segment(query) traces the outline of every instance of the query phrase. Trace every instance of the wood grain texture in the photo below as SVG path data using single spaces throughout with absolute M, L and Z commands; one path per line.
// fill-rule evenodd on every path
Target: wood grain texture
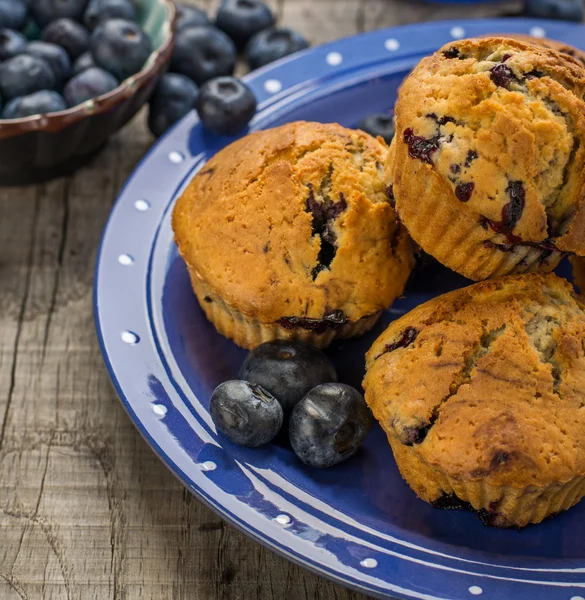
M 250 540 L 224 522 L 184 490 L 141 439 L 115 397 L 104 368 L 94 332 L 92 309 L 92 276 L 97 247 L 104 222 L 121 185 L 151 143 L 142 114 L 117 135 L 93 163 L 72 176 L 41 186 L 0 190 L 0 600 L 163 599 L 184 600 L 356 600 L 365 598 L 300 569 Z M 433 6 L 404 0 L 270 0 L 281 22 L 302 32 L 315 44 L 369 29 L 417 20 L 489 15 L 518 10 L 518 0 L 472 7 Z M 218 2 L 210 0 L 199 3 L 212 11 Z

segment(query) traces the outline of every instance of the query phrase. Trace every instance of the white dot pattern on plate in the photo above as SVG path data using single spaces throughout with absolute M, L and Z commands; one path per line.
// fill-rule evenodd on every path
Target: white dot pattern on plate
M 123 342 L 133 345 L 138 343 L 140 339 L 138 335 L 130 331 L 126 330 L 121 333 L 121 338 Z
M 128 266 L 132 265 L 134 261 L 133 257 L 127 254 L 122 254 L 118 257 L 118 261 L 121 265 Z
M 202 463 L 201 463 L 200 467 L 202 471 L 214 471 L 217 467 L 216 463 L 212 461 L 206 461 Z
M 141 212 L 147 211 L 150 207 L 150 203 L 147 200 L 141 199 L 135 201 L 134 205 L 135 209 Z
M 368 568 L 376 568 L 378 564 L 377 560 L 373 558 L 367 558 L 360 561 L 360 565 L 363 567 Z
M 480 595 L 483 593 L 483 589 L 481 587 L 477 586 L 472 586 L 468 588 L 468 591 L 473 595 Z
M 585 600 L 582 596 L 573 596 L 569 599 L 572 600 Z
M 169 160 L 174 164 L 179 164 L 183 162 L 185 158 L 185 157 L 181 152 L 175 151 L 171 151 L 168 156 Z
M 539 26 L 534 26 L 529 30 L 529 34 L 534 37 L 541 38 L 545 37 L 546 35 L 546 30 L 543 28 Z
M 291 523 L 291 519 L 288 515 L 284 514 L 279 514 L 274 520 L 280 524 L 283 525 L 288 525 Z
M 280 92 L 282 88 L 282 83 L 278 80 L 274 79 L 270 79 L 265 81 L 264 85 L 264 89 L 269 93 L 274 94 Z
M 384 45 L 387 50 L 393 52 L 393 51 L 397 51 L 400 47 L 400 45 L 399 41 L 394 38 L 390 38 L 385 41 Z
M 165 416 L 167 412 L 167 408 L 163 405 L 159 404 L 154 404 L 152 408 L 156 415 Z
M 465 35 L 465 29 L 459 26 L 455 26 L 450 30 L 450 34 L 452 38 L 456 39 L 460 39 L 464 37 Z
M 326 60 L 329 65 L 334 66 L 340 65 L 343 61 L 343 57 L 342 56 L 339 52 L 331 52 L 327 54 Z

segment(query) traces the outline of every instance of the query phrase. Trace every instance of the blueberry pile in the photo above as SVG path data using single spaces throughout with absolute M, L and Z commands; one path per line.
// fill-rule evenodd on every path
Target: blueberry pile
M 17 0 L 0 0 L 0 96 L 1 118 L 11 119 L 63 110 L 113 90 L 123 80 L 139 71 L 153 50 L 150 39 L 137 23 L 136 11 L 131 0 Z
M 308 47 L 308 42 L 291 29 L 275 27 L 274 15 L 262 0 L 223 0 L 212 23 L 208 16 L 200 9 L 187 5 L 177 5 L 176 40 L 169 73 L 163 76 L 151 101 L 148 122 L 150 130 L 155 136 L 159 136 L 194 108 L 198 113 L 201 121 L 208 130 L 221 135 L 234 135 L 246 127 L 256 111 L 256 100 L 250 89 L 233 75 L 239 52 L 250 69 L 256 69 L 278 59 Z
M 240 379 L 227 381 L 219 385 L 211 395 L 210 414 L 219 431 L 235 443 L 250 447 L 257 447 L 272 441 L 279 433 L 283 424 L 288 421 L 288 432 L 292 448 L 300 460 L 309 466 L 322 468 L 333 466 L 352 456 L 358 449 L 370 429 L 372 417 L 362 395 L 352 387 L 338 382 L 334 366 L 325 354 L 313 347 L 299 342 L 278 340 L 262 344 L 248 354 L 239 372 Z

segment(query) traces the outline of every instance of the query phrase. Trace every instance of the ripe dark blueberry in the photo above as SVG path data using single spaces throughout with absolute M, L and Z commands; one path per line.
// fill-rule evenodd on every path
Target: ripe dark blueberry
M 73 65 L 72 72 L 74 76 L 89 68 L 97 66 L 92 55 L 89 51 L 84 53 L 76 59 Z
M 0 0 L 0 28 L 19 30 L 25 25 L 27 18 L 27 5 L 19 0 Z
M 29 95 L 12 99 L 4 108 L 2 115 L 2 119 L 11 119 L 22 118 L 34 115 L 43 114 L 64 110 L 67 108 L 65 101 L 61 95 L 54 91 L 42 90 Z
M 252 37 L 246 46 L 245 51 L 245 57 L 251 69 L 256 69 L 284 57 L 309 47 L 308 41 L 299 34 L 288 28 L 279 28 L 273 27 L 258 33 Z
M 274 23 L 274 17 L 271 11 L 265 3 L 259 0 L 223 0 L 218 10 L 216 17 L 216 26 L 227 34 L 234 42 L 239 49 L 242 49 L 251 38 L 257 33 L 273 25 Z
M 201 87 L 196 104 L 196 108 L 200 119 L 203 125 L 212 132 L 225 135 L 234 135 L 244 129 L 256 112 L 257 101 L 252 91 L 241 81 L 232 77 L 218 77 L 207 82 Z
M 473 192 L 475 185 L 472 181 L 467 183 L 461 183 L 456 186 L 455 191 L 456 196 L 460 202 L 468 202 Z
M 105 20 L 118 18 L 133 21 L 137 20 L 136 10 L 130 0 L 90 0 L 85 13 L 83 21 L 86 27 L 92 30 Z
M 71 19 L 75 21 L 81 21 L 87 4 L 87 0 L 30 0 L 29 4 L 31 13 L 33 18 L 39 27 L 43 28 L 53 21 L 63 18 Z
M 104 22 L 97 27 L 91 36 L 91 51 L 96 63 L 111 73 L 119 79 L 122 80 L 138 72 L 143 66 L 152 50 L 152 45 L 150 39 L 137 23 L 121 19 L 113 19 Z
M 33 56 L 43 59 L 49 64 L 55 76 L 57 86 L 60 88 L 71 75 L 71 61 L 67 52 L 62 47 L 49 43 L 41 41 L 31 41 L 24 50 L 24 53 Z
M 499 63 L 490 69 L 490 78 L 497 86 L 507 88 L 512 81 L 516 81 L 517 79 L 511 68 L 504 64 Z
M 392 140 L 395 132 L 393 120 L 392 116 L 385 113 L 381 113 L 377 114 L 373 114 L 368 116 L 358 123 L 357 128 L 362 130 L 375 137 L 380 136 L 389 144 Z
M 283 420 L 283 412 L 278 400 L 260 386 L 237 380 L 231 380 L 220 384 L 212 394 L 210 402 L 210 414 L 218 430 L 235 443 L 250 447 L 258 447 L 271 441 L 279 433 Z
M 299 459 L 307 465 L 321 468 L 333 466 L 353 455 L 364 440 L 371 426 L 372 419 L 371 414 L 361 394 L 352 387 L 339 383 L 325 383 L 314 388 L 296 405 L 291 415 L 289 425 L 289 434 L 292 447 Z
M 502 222 L 505 230 L 509 231 L 513 230 L 518 221 L 521 217 L 525 206 L 525 190 L 522 181 L 510 181 L 506 190 L 511 200 L 502 208 Z
M 432 154 L 438 150 L 440 146 L 440 136 L 436 136 L 429 138 L 414 135 L 414 132 L 412 128 L 407 128 L 404 132 L 404 141 L 408 146 L 409 156 L 420 160 L 428 164 L 433 164 Z
M 411 345 L 417 339 L 419 332 L 418 330 L 412 327 L 407 327 L 401 334 L 400 338 L 394 342 L 385 346 L 384 352 L 392 352 L 398 349 L 407 347 Z
M 4 99 L 10 99 L 21 96 L 25 96 L 41 90 L 49 90 L 55 88 L 55 77 L 50 67 L 45 60 L 36 57 L 22 54 L 14 57 L 0 64 L 0 93 Z
M 113 90 L 118 86 L 118 81 L 108 72 L 98 67 L 90 67 L 69 80 L 65 86 L 63 93 L 68 105 L 74 106 Z
M 21 34 L 15 31 L 8 29 L 2 29 L 0 32 L 0 60 L 6 60 L 19 54 L 22 53 L 27 44 L 26 38 Z
M 581 22 L 584 17 L 584 5 L 582 0 L 525 0 L 524 9 L 524 13 L 529 16 L 534 17 L 558 19 Z
M 176 4 L 176 15 L 175 28 L 177 32 L 187 27 L 191 27 L 211 25 L 211 21 L 204 11 L 194 6 L 182 4 Z
M 73 60 L 89 49 L 89 33 L 85 27 L 79 23 L 68 18 L 62 18 L 51 22 L 43 31 L 42 36 L 43 41 L 55 44 L 63 47 L 68 53 Z
M 185 75 L 194 81 L 197 85 L 201 85 L 207 81 L 216 77 L 229 75 L 233 73 L 237 57 L 235 45 L 228 36 L 216 28 L 207 26 L 183 28 L 176 36 L 175 47 L 171 62 L 171 71 Z
M 272 394 L 277 397 L 283 408 L 285 415 L 290 413 L 296 404 L 312 389 L 318 385 L 324 383 L 337 381 L 337 375 L 333 364 L 323 352 L 309 345 L 296 341 L 275 340 L 261 344 L 249 353 L 241 367 L 239 374 L 240 378 L 262 386 Z
M 150 102 L 148 125 L 151 132 L 158 137 L 187 114 L 194 108 L 198 93 L 198 88 L 190 79 L 182 75 L 174 73 L 167 73 L 161 78 Z

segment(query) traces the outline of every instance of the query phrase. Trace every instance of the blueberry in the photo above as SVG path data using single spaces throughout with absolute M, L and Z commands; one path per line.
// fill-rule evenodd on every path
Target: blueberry
M 210 402 L 210 414 L 218 430 L 235 443 L 250 447 L 258 447 L 271 441 L 277 434 L 282 426 L 283 418 L 282 408 L 277 399 L 260 386 L 237 380 L 231 380 L 220 384 L 212 394 Z
M 204 26 L 211 25 L 209 18 L 205 12 L 197 7 L 183 4 L 176 4 L 176 14 L 175 29 L 177 32 L 187 27 Z
M 64 110 L 67 108 L 65 101 L 61 95 L 54 91 L 42 90 L 29 95 L 15 98 L 10 101 L 5 107 L 2 113 L 2 118 L 7 119 L 13 119 L 26 117 L 34 115 L 43 114 Z
M 63 94 L 69 106 L 74 106 L 106 93 L 114 89 L 118 86 L 118 82 L 109 72 L 97 67 L 90 67 L 70 79 L 65 86 Z
M 87 0 L 30 0 L 29 4 L 31 13 L 33 18 L 42 29 L 51 22 L 63 18 L 67 18 L 76 21 L 81 21 L 86 8 Z
M 123 80 L 139 71 L 143 66 L 152 51 L 152 45 L 150 39 L 142 29 L 136 23 L 122 19 L 114 19 L 103 22 L 95 29 L 91 38 L 91 51 L 96 63 L 111 73 L 119 79 Z
M 41 90 L 53 89 L 55 86 L 55 77 L 48 63 L 42 59 L 33 56 L 22 54 L 9 59 L 0 64 L 0 94 L 6 99 L 10 99 L 21 96 L 25 96 Z
M 5 60 L 23 52 L 23 51 L 27 44 L 26 38 L 21 34 L 15 31 L 8 29 L 2 29 L 0 32 L 0 60 Z
M 133 21 L 137 20 L 136 10 L 130 0 L 90 0 L 84 15 L 84 23 L 89 29 L 93 30 L 98 25 L 104 21 L 110 19 L 118 18 Z
M 289 434 L 292 447 L 299 459 L 307 465 L 315 467 L 330 467 L 352 456 L 357 450 L 365 438 L 371 426 L 372 419 L 371 414 L 361 394 L 350 386 L 339 383 L 325 383 L 311 390 L 295 407 L 290 418 L 289 427 Z
M 55 44 L 64 48 L 73 60 L 88 50 L 90 38 L 87 29 L 82 25 L 68 18 L 61 18 L 50 23 L 43 31 L 41 36 L 43 41 Z
M 33 56 L 43 59 L 49 64 L 55 76 L 57 86 L 60 88 L 71 75 L 71 61 L 68 54 L 62 47 L 49 43 L 41 41 L 31 41 L 24 50 L 24 53 Z
M 234 135 L 244 129 L 255 114 L 257 103 L 255 96 L 248 86 L 236 78 L 230 77 L 218 77 L 207 82 L 201 87 L 196 104 L 196 108 L 202 124 L 209 130 L 215 133 L 225 135 Z
M 24 26 L 27 20 L 27 5 L 19 0 L 0 0 L 0 28 L 5 28 L 19 30 Z
M 182 75 L 173 73 L 166 73 L 161 79 L 150 102 L 148 125 L 151 132 L 158 137 L 193 109 L 198 95 L 198 88 L 190 79 Z
M 274 23 L 274 17 L 268 6 L 259 0 L 223 0 L 218 10 L 216 17 L 216 26 L 227 34 L 234 42 L 239 49 L 243 48 L 253 35 L 273 25 Z
M 201 85 L 212 78 L 233 74 L 237 56 L 235 46 L 228 36 L 214 27 L 199 26 L 182 29 L 176 36 L 175 47 L 171 62 L 170 70 L 184 75 L 193 80 L 196 84 Z
M 255 34 L 248 43 L 245 49 L 245 57 L 251 69 L 256 69 L 276 60 L 284 57 L 301 50 L 308 48 L 309 44 L 302 36 L 290 29 L 273 27 Z
M 558 19 L 579 22 L 583 20 L 585 11 L 583 0 L 525 0 L 524 12 L 527 16 L 545 18 Z
M 97 66 L 92 55 L 89 51 L 84 53 L 75 60 L 72 71 L 73 75 L 76 75 L 89 68 Z
M 366 117 L 358 123 L 357 128 L 375 137 L 379 136 L 383 138 L 389 145 L 395 133 L 392 116 L 384 113 L 379 113 L 377 114 L 373 114 Z
M 279 399 L 286 414 L 290 413 L 296 404 L 313 388 L 323 383 L 337 381 L 337 375 L 333 364 L 323 352 L 309 345 L 295 341 L 277 340 L 261 344 L 249 353 L 241 367 L 239 377 L 244 380 L 260 385 Z

